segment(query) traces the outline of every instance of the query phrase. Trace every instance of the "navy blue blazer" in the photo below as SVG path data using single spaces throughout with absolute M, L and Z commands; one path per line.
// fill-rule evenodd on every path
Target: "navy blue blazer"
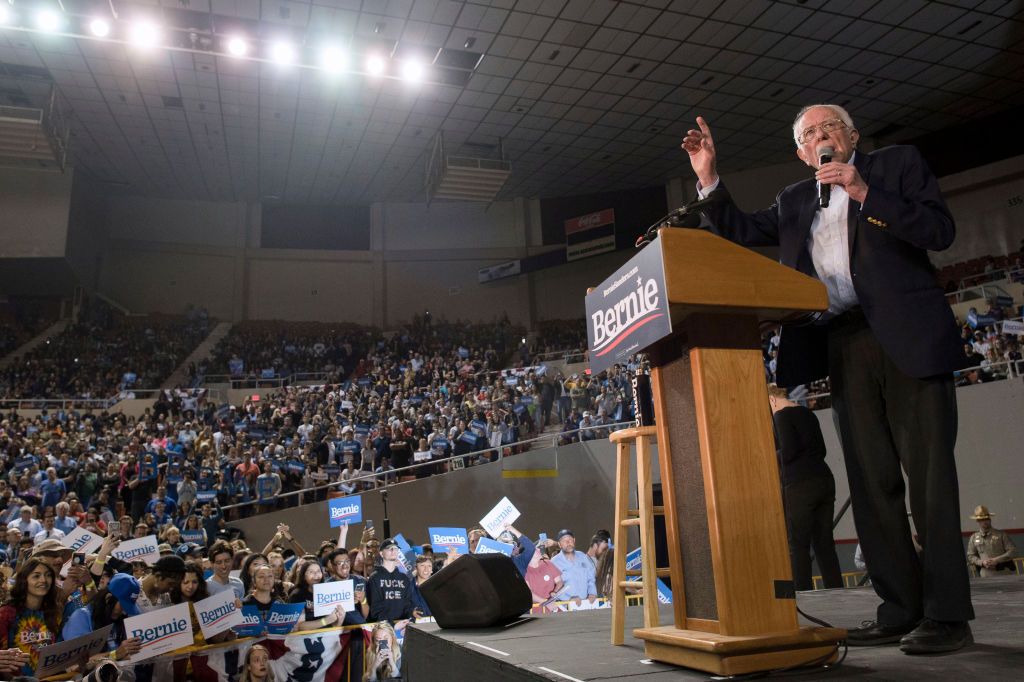
M 869 324 L 887 355 L 906 374 L 920 378 L 949 373 L 966 365 L 957 325 L 926 252 L 948 249 L 955 237 L 955 223 L 940 193 L 937 182 L 916 147 L 892 146 L 871 153 L 857 152 L 853 162 L 870 189 L 863 207 L 851 199 L 848 217 L 850 267 L 854 288 Z M 813 177 L 782 189 L 771 207 L 752 213 L 741 212 L 731 198 L 703 209 L 715 233 L 744 246 L 778 246 L 780 263 L 816 278 L 809 248 L 810 229 L 817 206 L 817 186 Z M 791 387 L 828 375 L 828 324 L 808 325 L 783 324 L 776 373 L 778 385 Z

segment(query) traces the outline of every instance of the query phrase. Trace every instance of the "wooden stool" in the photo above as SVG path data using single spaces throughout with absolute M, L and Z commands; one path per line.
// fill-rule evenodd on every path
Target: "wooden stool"
M 656 436 L 656 427 L 636 427 L 613 432 L 609 439 L 616 444 L 616 474 L 612 622 L 611 643 L 618 646 L 624 644 L 626 597 L 626 587 L 641 588 L 643 597 L 644 628 L 659 627 L 656 577 L 669 575 L 669 568 L 657 568 L 654 535 L 654 515 L 664 515 L 664 506 L 653 506 L 653 489 L 651 477 L 651 446 Z M 638 526 L 641 552 L 641 570 L 626 570 L 626 562 L 628 530 L 632 526 Z M 629 509 L 630 477 L 629 473 L 631 448 L 635 442 L 638 498 L 638 509 Z M 640 576 L 640 581 L 626 581 L 627 576 Z

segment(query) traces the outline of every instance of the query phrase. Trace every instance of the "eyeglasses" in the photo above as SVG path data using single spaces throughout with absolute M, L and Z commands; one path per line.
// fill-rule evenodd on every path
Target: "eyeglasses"
M 798 144 L 805 144 L 814 138 L 817 134 L 819 130 L 827 134 L 840 129 L 848 127 L 841 119 L 831 119 L 814 126 L 808 127 L 801 132 L 797 138 Z

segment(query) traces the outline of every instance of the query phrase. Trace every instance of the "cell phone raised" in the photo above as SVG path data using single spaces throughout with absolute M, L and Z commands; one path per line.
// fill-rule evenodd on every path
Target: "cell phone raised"
M 115 537 L 119 535 L 121 530 L 121 525 L 119 521 L 112 521 L 107 524 L 108 532 L 111 535 L 115 536 Z
M 85 553 L 77 552 L 73 554 L 72 565 L 79 566 L 84 565 L 86 557 Z
M 388 650 L 389 648 L 389 641 L 385 639 L 383 639 L 378 641 L 378 649 L 381 650 Z

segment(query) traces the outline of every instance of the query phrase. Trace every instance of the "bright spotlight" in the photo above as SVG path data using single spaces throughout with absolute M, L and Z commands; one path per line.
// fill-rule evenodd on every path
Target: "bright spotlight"
M 61 15 L 57 12 L 49 9 L 42 9 L 35 14 L 35 24 L 38 29 L 47 32 L 58 32 L 62 26 L 63 22 Z
M 371 75 L 377 76 L 383 74 L 386 68 L 386 64 L 383 58 L 375 55 L 368 58 L 366 64 L 367 72 Z
M 158 44 L 160 37 L 160 30 L 155 23 L 147 21 L 142 21 L 134 24 L 131 29 L 130 34 L 130 41 L 137 46 L 145 48 L 152 47 Z
M 0 25 L 5 25 L 13 22 L 13 14 L 9 7 L 2 4 L 0 4 Z
M 104 19 L 96 18 L 89 22 L 89 29 L 93 36 L 102 38 L 108 36 L 111 28 L 109 22 Z
M 334 46 L 328 46 L 323 49 L 320 56 L 321 67 L 328 71 L 336 73 L 343 71 L 347 67 L 348 59 L 346 53 L 340 47 Z
M 402 66 L 402 78 L 411 82 L 417 82 L 423 79 L 425 70 L 423 65 L 420 61 L 413 59 L 407 59 Z
M 234 56 L 239 57 L 245 56 L 248 50 L 248 45 L 244 39 L 236 36 L 229 39 L 227 43 L 227 48 L 229 53 Z
M 270 55 L 273 61 L 283 64 L 290 64 L 294 62 L 296 58 L 296 52 L 294 47 L 289 43 L 283 41 L 272 43 L 270 50 Z

